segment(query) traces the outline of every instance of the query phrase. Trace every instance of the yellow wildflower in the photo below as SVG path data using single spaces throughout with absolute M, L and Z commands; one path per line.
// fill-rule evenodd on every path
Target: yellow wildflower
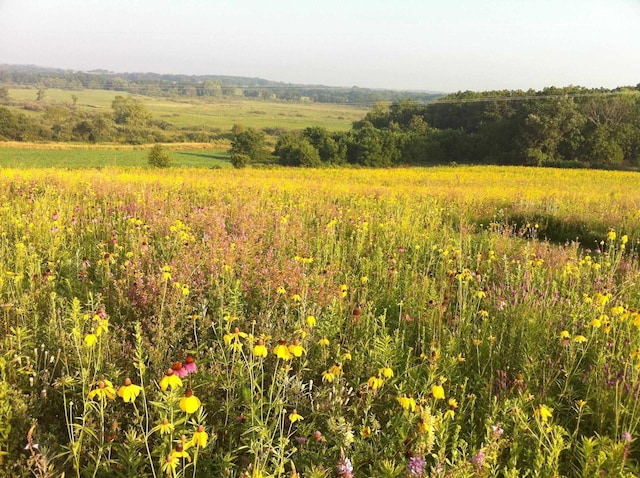
M 295 340 L 293 344 L 289 345 L 288 349 L 291 355 L 295 357 L 301 357 L 305 351 L 303 347 L 300 345 L 298 340 Z
M 107 380 L 101 380 L 97 383 L 97 387 L 90 392 L 88 396 L 89 400 L 91 400 L 97 397 L 98 399 L 103 400 L 107 398 L 111 399 L 115 399 L 115 390 L 112 383 Z
M 397 400 L 404 410 L 415 412 L 416 407 L 416 403 L 414 399 L 411 397 L 406 396 L 402 395 L 397 398 Z
M 174 424 L 170 422 L 167 418 L 164 418 L 162 422 L 151 430 L 151 432 L 154 432 L 159 431 L 161 435 L 169 434 L 173 432 L 174 430 Z
M 311 327 L 311 328 L 315 326 L 317 322 L 315 317 L 311 315 L 309 315 L 308 317 L 307 315 L 306 321 L 309 327 Z
M 189 414 L 193 413 L 198 410 L 201 405 L 201 401 L 194 395 L 191 389 L 187 389 L 185 392 L 185 396 L 180 399 L 179 405 L 181 410 Z
M 98 338 L 96 334 L 90 333 L 92 334 L 87 334 L 84 339 L 85 345 L 89 347 L 92 347 L 97 342 Z
M 191 440 L 191 445 L 194 446 L 203 448 L 207 446 L 209 436 L 205 430 L 203 425 L 199 425 L 197 430 L 194 434 Z
M 304 420 L 304 416 L 303 418 L 300 414 L 298 414 L 296 409 L 292 409 L 294 410 L 289 414 L 289 420 L 292 424 L 296 422 L 297 421 Z
M 322 380 L 327 382 L 331 383 L 335 380 L 336 376 L 336 375 L 329 370 L 322 372 Z
M 181 443 L 179 443 L 171 454 L 171 455 L 174 459 L 177 458 L 186 458 L 188 462 L 189 460 L 190 462 L 191 458 L 184 448 L 184 445 Z
M 371 390 L 376 390 L 384 385 L 384 381 L 381 377 L 371 376 L 368 381 L 367 384 Z
M 97 314 L 94 318 L 98 319 L 98 323 L 96 327 L 95 335 L 99 337 L 104 331 L 104 333 L 108 332 L 109 323 L 107 319 L 100 318 Z
M 256 357 L 267 357 L 268 353 L 266 346 L 264 345 L 264 341 L 260 338 L 255 346 L 254 345 L 253 351 L 253 355 Z
M 445 398 L 445 394 L 444 389 L 439 381 L 437 384 L 433 385 L 431 391 L 431 395 L 436 399 L 443 399 Z
M 547 422 L 552 416 L 552 412 L 554 410 L 550 408 L 543 404 L 540 404 L 533 413 L 543 422 Z
M 124 402 L 127 402 L 131 403 L 135 401 L 137 397 L 142 391 L 142 387 L 138 385 L 133 384 L 130 378 L 125 378 L 124 385 L 119 388 L 118 392 L 118 396 L 123 398 Z
M 162 472 L 175 477 L 175 472 L 178 466 L 179 462 L 178 458 L 174 457 L 173 453 L 168 455 L 161 468 Z
M 244 332 L 241 332 L 238 327 L 235 327 L 233 332 L 230 332 L 224 335 L 223 339 L 225 344 L 229 346 L 233 344 L 239 343 L 240 338 L 247 338 L 248 334 Z
M 290 360 L 292 357 L 291 353 L 288 348 L 286 344 L 286 340 L 282 339 L 281 339 L 275 347 L 274 346 L 273 352 L 279 359 L 286 360 Z
M 182 382 L 181 378 L 174 374 L 174 369 L 170 368 L 165 372 L 165 376 L 161 379 L 160 384 L 161 390 L 165 391 L 169 388 L 174 389 L 178 388 L 182 386 Z
M 577 343 L 583 343 L 587 341 L 587 338 L 583 335 L 578 335 L 574 337 L 574 341 Z
M 388 379 L 393 377 L 395 375 L 394 374 L 393 370 L 389 367 L 384 367 L 379 369 L 379 375 L 383 377 Z
M 323 347 L 328 346 L 330 342 L 329 341 L 326 337 L 322 337 L 318 342 L 319 345 Z

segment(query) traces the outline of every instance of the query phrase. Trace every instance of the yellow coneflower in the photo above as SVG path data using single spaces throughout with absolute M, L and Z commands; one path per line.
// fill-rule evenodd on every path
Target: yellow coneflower
M 294 340 L 293 344 L 289 345 L 288 349 L 291 355 L 295 357 L 301 357 L 305 351 L 303 347 L 300 345 L 298 340 Z
M 404 410 L 415 412 L 416 408 L 416 404 L 415 400 L 411 397 L 410 397 L 403 395 L 397 398 L 397 400 Z
M 154 432 L 160 432 L 161 435 L 170 434 L 173 432 L 175 427 L 173 423 L 172 423 L 166 418 L 164 418 L 160 424 L 159 424 L 151 430 L 152 434 Z
M 108 380 L 101 380 L 97 383 L 97 387 L 90 392 L 88 396 L 89 400 L 96 398 L 96 397 L 101 400 L 105 400 L 107 398 L 111 399 L 115 399 L 115 390 L 112 383 Z
M 122 398 L 126 402 L 131 403 L 135 401 L 137 397 L 142 391 L 142 387 L 138 385 L 133 384 L 130 378 L 125 378 L 124 385 L 119 388 L 118 392 L 118 396 Z
M 372 376 L 368 379 L 367 383 L 368 387 L 373 390 L 377 390 L 378 389 L 384 385 L 384 380 L 381 378 L 377 376 Z
M 192 390 L 188 388 L 185 392 L 185 396 L 180 399 L 179 406 L 182 411 L 189 414 L 193 413 L 198 410 L 201 405 L 201 401 L 194 395 Z
M 181 378 L 174 374 L 174 369 L 170 368 L 165 372 L 165 376 L 161 379 L 160 384 L 161 390 L 165 391 L 169 388 L 174 389 L 178 388 L 182 386 L 182 382 Z
M 379 375 L 383 377 L 388 379 L 393 377 L 395 375 L 394 374 L 393 370 L 389 367 L 384 367 L 379 369 Z
M 203 425 L 199 425 L 191 440 L 191 445 L 194 446 L 203 448 L 207 446 L 209 436 L 205 430 Z
M 431 391 L 431 395 L 436 399 L 443 399 L 445 398 L 445 394 L 444 389 L 440 382 L 436 383 L 438 384 L 433 385 Z
M 96 334 L 92 333 L 88 334 L 84 337 L 84 339 L 85 345 L 88 347 L 92 347 L 97 342 L 98 338 Z
M 279 359 L 286 360 L 291 360 L 292 356 L 287 346 L 286 340 L 282 339 L 278 341 L 278 345 L 274 346 L 273 352 Z
M 260 357 L 264 358 L 268 356 L 268 351 L 262 339 L 259 339 L 256 345 L 254 346 L 253 351 L 253 355 L 256 357 Z
M 292 424 L 298 421 L 304 420 L 304 417 L 299 414 L 298 413 L 296 409 L 293 409 L 291 413 L 289 415 L 289 420 Z

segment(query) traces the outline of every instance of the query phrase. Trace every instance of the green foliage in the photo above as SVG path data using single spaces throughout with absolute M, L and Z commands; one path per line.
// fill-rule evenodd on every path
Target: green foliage
M 173 161 L 170 153 L 163 146 L 159 144 L 155 144 L 151 149 L 148 154 L 148 164 L 153 167 L 162 168 L 166 168 L 172 166 Z
M 234 134 L 231 144 L 232 146 L 230 152 L 231 161 L 234 167 L 241 168 L 253 164 L 266 164 L 272 162 L 271 154 L 267 148 L 266 143 L 266 136 L 264 132 L 251 128 L 245 128 L 238 126 L 234 127 L 238 132 Z
M 331 133 L 324 127 L 316 126 L 307 128 L 301 133 L 318 152 L 321 162 L 326 164 L 339 165 L 346 163 L 347 146 L 346 145 L 346 135 L 342 133 Z
M 274 153 L 278 158 L 279 164 L 286 166 L 320 167 L 322 161 L 318 152 L 304 136 L 294 133 L 286 133 L 280 136 L 276 144 Z

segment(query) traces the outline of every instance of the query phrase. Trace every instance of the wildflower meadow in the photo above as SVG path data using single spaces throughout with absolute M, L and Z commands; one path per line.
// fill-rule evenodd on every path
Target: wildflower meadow
M 150 170 L 110 168 L 72 171 L 2 169 L 0 177 L 0 475 L 14 477 L 234 477 L 251 478 L 639 476 L 640 472 L 640 271 L 637 246 L 640 235 L 640 186 L 634 173 L 494 167 L 445 167 L 426 169 L 370 170 Z

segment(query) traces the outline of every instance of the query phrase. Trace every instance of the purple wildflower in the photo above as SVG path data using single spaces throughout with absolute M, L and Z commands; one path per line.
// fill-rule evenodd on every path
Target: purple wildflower
M 426 470 L 426 460 L 422 457 L 415 456 L 410 458 L 408 465 L 408 472 L 410 477 L 424 477 Z
M 188 374 L 184 368 L 182 362 L 175 362 L 172 367 L 173 370 L 175 375 L 181 378 L 185 378 Z
M 338 462 L 336 467 L 338 476 L 341 478 L 353 478 L 353 467 L 349 458 L 343 456 Z
M 476 467 L 481 468 L 484 464 L 485 458 L 486 456 L 484 452 L 479 452 L 472 457 L 471 458 L 470 462 L 476 466 Z
M 189 374 L 197 372 L 197 366 L 193 357 L 189 356 L 188 356 L 183 364 L 183 369 Z

